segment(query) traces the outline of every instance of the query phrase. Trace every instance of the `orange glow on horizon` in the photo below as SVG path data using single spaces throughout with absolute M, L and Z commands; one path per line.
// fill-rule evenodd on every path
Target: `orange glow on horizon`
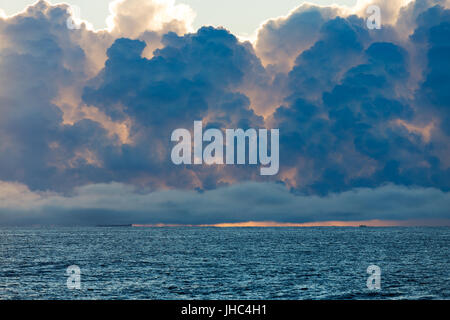
M 228 228 L 259 227 L 358 227 L 362 226 L 375 227 L 390 227 L 401 226 L 405 227 L 424 226 L 450 226 L 450 219 L 445 219 L 439 220 L 435 219 L 417 220 L 406 220 L 402 221 L 390 220 L 378 220 L 355 221 L 327 221 L 319 222 L 297 223 L 289 223 L 270 221 L 252 221 L 233 223 L 203 224 L 198 225 L 176 224 L 133 224 L 133 227 L 205 227 Z

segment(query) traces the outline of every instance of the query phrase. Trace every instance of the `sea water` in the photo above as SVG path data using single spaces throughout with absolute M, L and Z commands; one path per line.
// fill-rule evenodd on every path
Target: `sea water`
M 0 228 L 0 299 L 7 299 L 450 299 L 450 228 L 206 228 L 136 228 L 130 227 L 100 228 Z M 373 290 L 367 286 L 368 275 L 367 270 L 373 264 L 381 269 L 380 290 Z M 80 289 L 69 289 L 67 267 L 76 265 L 80 269 Z

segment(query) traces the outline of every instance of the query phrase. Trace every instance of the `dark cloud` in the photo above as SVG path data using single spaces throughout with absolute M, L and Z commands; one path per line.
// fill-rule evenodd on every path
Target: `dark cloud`
M 0 181 L 19 183 L 32 191 L 28 195 L 40 198 L 40 192 L 49 191 L 64 195 L 44 196 L 42 201 L 58 199 L 38 215 L 50 221 L 93 222 L 109 214 L 121 222 L 124 217 L 105 205 L 84 207 L 70 205 L 58 221 L 56 203 L 62 207 L 89 191 L 101 200 L 101 188 L 131 188 L 123 201 L 132 203 L 141 190 L 149 198 L 165 195 L 167 203 L 155 205 L 155 221 L 164 217 L 156 211 L 174 210 L 167 222 L 238 220 L 255 219 L 312 221 L 313 215 L 295 215 L 293 207 L 283 205 L 283 200 L 301 206 L 315 199 L 324 203 L 339 193 L 348 201 L 352 189 L 369 194 L 399 188 L 397 208 L 393 202 L 388 204 L 406 214 L 403 191 L 432 197 L 450 191 L 450 155 L 448 151 L 449 134 L 450 15 L 446 1 L 416 0 L 400 10 L 394 2 L 380 1 L 387 17 L 381 30 L 368 30 L 362 13 L 350 15 L 341 9 L 303 5 L 286 17 L 268 21 L 261 27 L 255 48 L 222 28 L 204 27 L 195 32 L 180 35 L 188 26 L 167 16 L 158 30 L 149 30 L 146 20 L 131 22 L 128 11 L 117 17 L 123 20 L 111 31 L 68 30 L 66 23 L 68 16 L 66 5 L 53 6 L 41 1 L 17 16 L 0 19 Z M 178 128 L 192 129 L 194 120 L 202 120 L 206 128 L 252 128 L 271 127 L 280 129 L 280 174 L 274 177 L 261 177 L 256 166 L 175 166 L 170 162 L 171 132 Z M 356 212 L 333 211 L 324 205 L 320 219 L 356 218 Z M 198 202 L 205 208 L 212 204 L 224 207 L 212 216 L 194 214 L 201 211 Z M 367 218 L 394 218 L 382 212 L 369 211 Z M 411 212 L 411 218 L 426 216 L 425 209 Z M 5 207 L 2 220 L 6 222 L 13 209 Z M 133 222 L 146 222 L 138 209 Z M 210 198 L 223 197 L 227 203 L 205 201 Z M 273 214 L 265 213 L 260 204 L 266 204 Z M 342 201 L 332 206 L 348 208 Z M 129 1 L 123 5 L 134 6 L 137 2 Z M 249 213 L 239 219 L 234 214 Z M 160 193 L 167 189 L 184 190 Z
M 364 22 L 362 19 L 345 19 L 338 17 L 327 22 L 321 27 L 319 40 L 310 48 L 302 52 L 296 59 L 295 65 L 289 74 L 289 87 L 294 97 L 300 97 L 312 99 L 316 99 L 320 96 L 322 92 L 329 90 L 339 79 L 341 73 L 359 61 L 364 45 L 369 36 L 367 30 L 363 28 Z
M 125 39 L 118 39 L 108 51 L 108 59 L 104 69 L 94 81 L 95 86 L 86 88 L 84 95 L 85 102 L 100 106 L 111 117 L 129 116 L 142 125 L 155 127 L 159 126 L 182 125 L 204 117 L 211 111 L 214 122 L 220 122 L 224 125 L 241 125 L 243 120 L 249 124 L 262 124 L 261 120 L 249 108 L 249 100 L 237 91 L 244 79 L 264 71 L 258 59 L 246 45 L 238 43 L 237 39 L 226 30 L 204 27 L 196 33 L 180 37 L 173 33 L 167 34 L 163 40 L 165 47 L 154 52 L 154 56 L 151 60 L 140 57 L 146 43 Z M 214 114 L 222 112 L 218 117 Z
M 19 185 L 0 185 L 0 189 L 9 194 L 8 199 L 0 203 L 0 225 L 76 225 L 121 224 L 213 224 L 226 222 L 230 223 L 250 221 L 273 221 L 298 223 L 328 221 L 362 221 L 375 219 L 390 220 L 432 219 L 449 221 L 450 217 L 447 209 L 450 204 L 450 194 L 431 188 L 411 188 L 389 185 L 373 189 L 363 188 L 324 197 L 299 195 L 289 192 L 283 185 L 271 183 L 261 183 L 249 182 L 202 192 L 192 191 L 161 191 L 149 193 L 138 191 L 133 187 L 121 184 L 103 184 L 86 186 L 75 189 L 71 195 L 64 197 L 59 195 L 33 193 Z
M 117 162 L 125 166 L 130 178 L 135 174 L 156 176 L 170 186 L 212 188 L 220 184 L 220 177 L 215 168 L 191 168 L 187 170 L 173 167 L 170 160 L 171 145 L 169 139 L 173 130 L 179 128 L 193 129 L 194 120 L 209 118 L 203 122 L 206 127 L 231 128 L 263 127 L 263 119 L 255 114 L 250 105 L 248 97 L 238 91 L 239 87 L 250 78 L 256 78 L 265 71 L 248 45 L 239 43 L 237 39 L 226 30 L 205 27 L 192 34 L 180 37 L 173 33 L 167 34 L 163 40 L 165 47 L 155 51 L 152 59 L 145 59 L 141 55 L 146 43 L 137 40 L 119 39 L 108 49 L 108 60 L 98 77 L 92 80 L 93 85 L 86 87 L 83 97 L 85 102 L 98 107 L 113 119 L 118 120 L 130 117 L 133 123 L 133 136 L 135 140 L 133 145 L 124 145 L 117 153 L 105 155 L 104 164 L 114 174 L 117 170 Z M 200 180 L 204 182 L 199 185 L 194 185 L 193 175 L 201 175 Z M 249 177 L 248 173 L 238 179 Z
M 411 90 L 406 85 L 410 76 L 410 53 L 402 45 L 390 42 L 376 42 L 377 38 L 362 28 L 362 21 L 351 16 L 347 19 L 337 18 L 323 25 L 321 40 L 298 57 L 296 65 L 289 75 L 291 93 L 286 100 L 287 106 L 280 107 L 273 116 L 277 126 L 284 129 L 281 148 L 289 160 L 282 163 L 282 172 L 292 172 L 292 168 L 302 164 L 303 170 L 296 171 L 293 185 L 301 190 L 322 194 L 346 190 L 356 187 L 373 187 L 388 183 L 434 187 L 448 191 L 450 186 L 438 177 L 448 176 L 448 157 L 443 156 L 447 164 L 440 163 L 442 142 L 439 132 L 435 130 L 431 133 L 420 130 L 421 126 L 415 127 L 413 123 L 422 123 L 439 116 L 440 111 L 432 111 L 433 105 L 448 106 L 448 90 L 447 61 L 440 60 L 447 56 L 446 23 L 440 23 L 439 19 L 444 19 L 446 10 L 441 7 L 432 7 L 418 16 L 420 26 L 411 38 L 416 39 L 419 35 L 428 34 L 424 41 L 429 41 L 428 58 L 429 64 L 418 94 L 424 97 L 410 100 Z M 428 31 L 423 30 L 424 21 L 429 22 Z M 443 119 L 441 126 L 449 126 Z M 304 175 L 304 171 L 309 171 L 310 175 Z
M 61 88 L 75 85 L 84 75 L 86 60 L 84 52 L 78 44 L 64 40 L 70 33 L 65 24 L 68 15 L 65 7 L 51 7 L 42 1 L 33 6 L 26 13 L 7 20 L 2 20 L 0 24 L 0 32 L 4 41 L 0 53 L 0 104 L 1 108 L 0 129 L 1 134 L 0 145 L 0 180 L 24 182 L 34 189 L 56 189 L 63 191 L 77 183 L 86 183 L 93 180 L 87 178 L 91 165 L 83 161 L 79 161 L 76 169 L 72 168 L 72 162 L 88 148 L 105 144 L 109 139 L 99 124 L 84 120 L 71 126 L 64 124 L 62 111 L 54 102 Z

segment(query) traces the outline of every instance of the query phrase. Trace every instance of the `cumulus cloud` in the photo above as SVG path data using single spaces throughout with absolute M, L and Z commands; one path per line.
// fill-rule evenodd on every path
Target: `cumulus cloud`
M 336 220 L 340 221 L 371 220 L 375 219 L 390 220 L 432 219 L 449 221 L 450 215 L 447 209 L 450 205 L 450 194 L 431 188 L 411 188 L 389 185 L 373 189 L 363 188 L 337 194 L 331 194 L 325 197 L 297 195 L 290 192 L 282 185 L 271 183 L 255 183 L 249 182 L 203 192 L 191 191 L 161 191 L 150 193 L 139 191 L 134 187 L 117 183 L 93 185 L 76 188 L 71 195 L 65 196 L 49 193 L 36 193 L 19 184 L 0 183 L 0 225 L 28 225 L 32 224 L 71 225 L 122 224 L 201 224 L 232 223 L 250 221 L 271 221 L 299 223 Z
M 71 213 L 86 208 L 82 215 L 87 217 L 89 210 L 112 213 L 109 207 L 94 204 L 85 197 L 88 189 L 103 203 L 102 190 L 122 190 L 123 193 L 141 200 L 139 190 L 144 190 L 145 200 L 156 195 L 172 199 L 178 214 L 170 222 L 178 219 L 186 223 L 191 215 L 195 221 L 203 219 L 220 222 L 235 213 L 249 212 L 245 219 L 312 221 L 312 215 L 289 216 L 290 212 L 299 212 L 281 202 L 271 207 L 274 219 L 247 207 L 235 189 L 251 199 L 245 189 L 270 198 L 265 189 L 306 210 L 304 202 L 320 199 L 322 204 L 337 196 L 352 202 L 345 194 L 403 190 L 397 194 L 400 208 L 403 208 L 401 192 L 413 192 L 432 198 L 450 191 L 449 131 L 449 0 L 380 1 L 360 2 L 353 8 L 302 5 L 287 16 L 266 21 L 261 27 L 255 44 L 241 41 L 224 28 L 203 27 L 192 31 L 192 10 L 173 1 L 115 1 L 110 19 L 110 30 L 89 30 L 84 24 L 78 29 L 67 29 L 68 5 L 51 5 L 42 0 L 16 16 L 0 16 L 0 180 L 13 184 L 3 188 L 0 204 L 18 196 L 47 204 L 54 199 L 50 213 L 56 215 L 57 203 Z M 202 120 L 207 128 L 280 128 L 280 175 L 261 178 L 255 166 L 176 166 L 170 160 L 172 129 L 192 129 L 193 120 Z M 210 204 L 204 198 L 224 197 L 229 205 L 216 212 L 218 218 L 202 216 L 195 220 L 195 210 L 183 219 L 181 207 L 196 200 L 206 208 Z M 382 7 L 382 30 L 368 30 L 364 8 L 371 2 Z M 321 219 L 345 219 L 344 212 L 321 216 Z M 411 209 L 411 217 L 428 217 L 425 208 L 420 213 Z M 4 222 L 14 210 L 10 205 L 3 211 Z M 368 218 L 389 218 L 378 211 Z M 78 208 L 71 199 L 93 207 Z M 332 203 L 337 208 L 350 208 L 342 202 Z M 155 205 L 155 218 L 165 206 Z M 145 222 L 137 208 L 136 222 Z M 258 203 L 248 202 L 265 212 Z
M 400 9 L 408 5 L 410 3 L 415 1 L 413 0 L 388 0 L 390 1 L 382 0 L 358 0 L 355 6 L 348 11 L 349 14 L 355 14 L 359 16 L 365 16 L 367 8 L 372 5 L 374 5 L 380 8 L 382 15 L 382 20 L 383 24 L 388 25 L 394 25 L 399 17 Z
M 323 7 L 306 3 L 293 10 L 288 16 L 269 20 L 264 23 L 258 31 L 255 47 L 256 53 L 260 57 L 264 64 L 276 69 L 277 71 L 288 72 L 292 67 L 296 57 L 303 51 L 312 46 L 318 39 L 321 26 L 327 21 L 337 16 L 342 10 L 338 7 Z
M 171 166 L 170 155 L 172 145 L 167 143 L 172 131 L 178 128 L 193 129 L 193 121 L 204 118 L 204 126 L 224 128 L 247 128 L 263 126 L 263 119 L 255 114 L 251 108 L 249 99 L 238 91 L 242 83 L 247 83 L 264 76 L 264 70 L 259 61 L 247 45 L 239 43 L 237 39 L 226 30 L 203 27 L 196 33 L 181 37 L 172 32 L 163 37 L 164 48 L 156 51 L 152 59 L 142 58 L 145 42 L 122 38 L 117 40 L 108 51 L 108 59 L 104 68 L 97 78 L 92 81 L 93 85 L 85 88 L 83 97 L 86 104 L 97 106 L 114 120 L 131 119 L 133 123 L 133 144 L 125 145 L 115 153 L 106 154 L 105 163 L 115 173 L 118 164 L 132 176 L 139 173 L 142 178 L 158 175 L 166 186 L 211 188 L 217 186 L 226 173 L 233 170 L 226 168 L 175 168 Z M 234 173 L 235 178 L 240 180 L 248 178 L 256 172 L 256 170 L 240 170 Z
M 192 24 L 195 17 L 195 12 L 188 6 L 184 4 L 175 4 L 175 0 L 116 0 L 110 4 L 110 8 L 111 14 L 107 20 L 108 27 L 112 33 L 116 33 L 127 37 L 134 38 L 146 31 L 154 31 L 167 32 L 169 31 L 185 33 L 193 30 Z
M 449 191 L 449 185 L 445 181 L 449 175 L 448 156 L 443 154 L 444 132 L 433 124 L 443 117 L 446 109 L 431 111 L 434 102 L 429 99 L 435 96 L 435 103 L 443 105 L 447 104 L 446 95 L 437 83 L 430 84 L 431 91 L 424 93 L 433 75 L 432 66 L 436 66 L 436 77 L 444 88 L 448 83 L 445 73 L 447 62 L 441 61 L 446 49 L 445 23 L 448 10 L 438 5 L 423 9 L 422 14 L 418 15 L 418 29 L 405 40 L 413 39 L 407 47 L 400 41 L 385 41 L 385 35 L 378 40 L 378 33 L 366 30 L 364 20 L 355 16 L 344 18 L 337 17 L 324 24 L 317 42 L 298 56 L 294 67 L 288 75 L 289 93 L 283 106 L 274 113 L 275 124 L 284 129 L 281 150 L 286 150 L 289 161 L 285 161 L 281 174 L 289 184 L 295 187 L 321 193 L 335 192 L 358 186 L 372 187 L 387 182 L 408 185 L 432 186 Z M 416 89 L 411 88 L 411 74 L 415 72 L 412 61 L 421 54 L 425 55 L 429 65 L 423 67 L 422 71 L 426 76 L 415 83 Z M 428 40 L 435 32 L 438 48 L 434 49 Z M 416 45 L 420 35 L 430 35 L 420 38 L 428 45 Z M 440 52 L 431 58 L 433 52 Z M 410 98 L 416 91 L 416 97 Z
M 30 7 L 23 14 L 0 20 L 0 33 L 5 41 L 0 52 L 0 102 L 2 114 L 0 121 L 1 178 L 25 182 L 32 188 L 51 188 L 57 184 L 61 190 L 70 185 L 69 180 L 77 176 L 86 183 L 87 172 L 81 173 L 85 169 L 94 166 L 92 159 L 96 152 L 93 147 L 94 140 L 101 145 L 110 144 L 112 139 L 107 135 L 102 125 L 97 122 L 81 118 L 69 125 L 64 120 L 64 105 L 56 105 L 64 88 L 76 88 L 89 78 L 86 71 L 90 63 L 86 54 L 66 24 L 68 16 L 67 6 L 53 6 L 41 1 Z M 82 28 L 78 33 L 91 32 Z
M 151 57 L 154 50 L 161 47 L 161 39 L 162 35 L 169 32 L 173 32 L 182 35 L 193 30 L 193 24 L 196 14 L 188 5 L 177 3 L 173 0 L 115 0 L 110 5 L 110 15 L 107 19 L 108 30 L 116 37 L 125 37 L 134 39 L 138 38 L 147 42 L 147 47 L 144 53 L 145 56 Z

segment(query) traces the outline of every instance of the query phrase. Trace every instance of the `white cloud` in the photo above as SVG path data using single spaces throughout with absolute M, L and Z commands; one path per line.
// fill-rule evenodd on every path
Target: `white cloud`
M 407 5 L 414 0 L 358 0 L 356 4 L 349 12 L 349 14 L 356 14 L 363 17 L 366 16 L 366 9 L 371 5 L 375 5 L 380 7 L 382 15 L 382 24 L 395 24 L 399 14 L 401 8 Z
M 277 71 L 288 72 L 292 67 L 297 56 L 302 52 L 310 47 L 318 38 L 321 25 L 325 22 L 337 16 L 346 17 L 353 15 L 366 19 L 369 15 L 365 11 L 371 5 L 375 5 L 381 8 L 381 21 L 382 25 L 395 25 L 400 15 L 413 0 L 358 0 L 354 6 L 350 7 L 339 5 L 322 6 L 306 2 L 289 12 L 286 16 L 274 17 L 263 22 L 258 30 L 254 41 L 256 53 L 261 59 L 264 65 L 274 65 Z M 440 3 L 445 6 L 449 6 L 450 0 L 441 0 Z M 415 26 L 411 24 L 408 30 L 413 30 Z M 402 35 L 406 38 L 410 33 L 405 33 Z M 321 14 L 315 16 L 310 13 L 314 13 Z M 383 32 L 379 32 L 380 36 L 384 36 Z
M 193 31 L 192 25 L 195 18 L 195 12 L 188 6 L 184 4 L 175 4 L 175 0 L 116 0 L 110 4 L 110 10 L 111 14 L 107 20 L 108 29 L 114 34 L 133 38 L 137 37 L 146 31 L 164 32 L 172 31 L 181 34 L 188 32 Z
M 317 40 L 322 24 L 327 21 L 342 13 L 342 9 L 338 6 L 328 7 L 323 7 L 316 5 L 306 3 L 301 5 L 292 11 L 286 16 L 270 19 L 264 22 L 259 29 L 255 45 L 255 49 L 257 54 L 265 65 L 275 65 L 278 71 L 288 72 L 291 69 L 296 57 L 303 51 L 309 48 Z

